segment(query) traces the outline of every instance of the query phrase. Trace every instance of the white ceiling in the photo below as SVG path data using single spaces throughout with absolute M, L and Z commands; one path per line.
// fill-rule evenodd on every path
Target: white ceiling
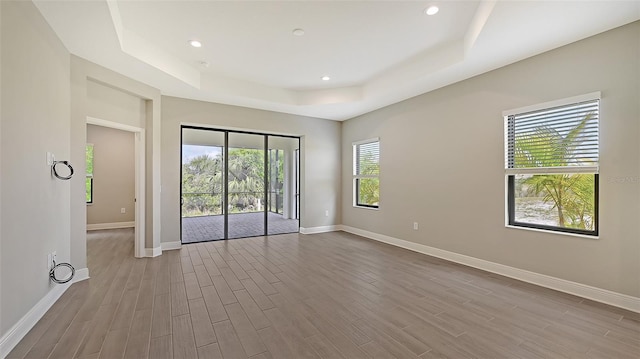
M 347 119 L 640 19 L 640 1 L 325 1 L 125 1 L 121 0 L 65 1 L 35 0 L 35 4 L 71 53 L 159 89 L 167 95 L 336 120 Z M 439 5 L 440 13 L 428 17 L 423 11 L 431 4 Z M 202 48 L 193 48 L 187 42 L 193 39 L 202 41 Z M 293 36 L 292 31 L 297 28 L 305 29 L 304 36 Z M 324 75 L 331 76 L 330 82 L 320 80 Z

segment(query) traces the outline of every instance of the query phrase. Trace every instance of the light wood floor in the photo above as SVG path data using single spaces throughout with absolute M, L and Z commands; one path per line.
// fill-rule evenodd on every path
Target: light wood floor
M 11 353 L 9 358 L 357 358 L 371 357 L 424 358 L 640 358 L 640 315 L 561 293 L 339 232 L 306 236 L 297 234 L 193 244 L 152 259 L 133 259 L 133 234 L 126 229 L 92 234 L 87 247 L 91 279 L 73 285 Z

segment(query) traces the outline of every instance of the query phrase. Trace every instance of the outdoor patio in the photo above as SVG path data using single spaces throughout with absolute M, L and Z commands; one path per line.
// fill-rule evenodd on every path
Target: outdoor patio
M 214 216 L 206 216 L 182 218 L 182 243 L 191 243 L 224 239 L 224 215 L 216 215 Z M 229 214 L 228 219 L 228 235 L 230 239 L 247 237 L 260 236 L 264 234 L 264 213 L 260 212 L 251 213 Z M 279 214 L 268 212 L 268 234 L 271 235 L 289 233 L 294 233 L 299 231 L 299 221 L 296 219 L 286 219 Z

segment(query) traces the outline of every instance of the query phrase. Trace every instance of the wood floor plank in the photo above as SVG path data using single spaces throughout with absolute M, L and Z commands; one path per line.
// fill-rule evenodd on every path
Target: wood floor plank
M 73 358 L 81 342 L 76 338 L 83 337 L 85 328 L 89 325 L 89 322 L 76 322 L 72 322 L 72 323 L 56 345 L 54 349 L 48 358 L 51 359 L 62 359 Z
M 169 293 L 159 295 L 155 296 L 152 315 L 153 317 L 152 321 L 151 336 L 153 338 L 162 337 L 171 334 L 171 298 Z
M 247 271 L 247 273 L 256 284 L 262 291 L 265 295 L 277 294 L 278 293 L 276 289 L 272 286 L 270 282 L 265 279 L 266 278 L 262 276 L 262 274 L 255 270 L 249 270 L 251 271 Z
M 236 275 L 231 269 L 232 268 L 220 268 L 220 271 L 225 280 L 227 284 L 231 289 L 233 291 L 241 290 L 245 288 L 244 287 Z
M 205 302 L 207 310 L 211 323 L 214 323 L 228 319 L 228 317 L 223 304 L 220 299 L 216 290 L 214 286 L 209 286 L 201 288 L 203 294 L 203 298 Z
M 99 307 L 94 320 L 87 330 L 78 351 L 78 357 L 86 356 L 99 353 L 116 311 L 117 306 L 113 304 L 108 305 L 103 305 Z
M 156 359 L 173 359 L 172 336 L 168 335 L 151 339 L 150 344 L 149 354 L 149 358 Z
M 310 235 L 293 234 L 184 245 L 181 249 L 163 252 L 162 257 L 137 259 L 133 257 L 133 229 L 91 231 L 87 238 L 87 261 L 92 278 L 72 285 L 6 358 L 74 358 L 78 359 L 117 358 L 243 358 L 264 359 L 310 357 L 335 358 L 524 358 L 597 358 L 636 359 L 640 350 L 640 314 L 398 248 L 339 232 Z
M 251 296 L 258 306 L 263 310 L 269 309 L 274 307 L 274 305 L 264 292 L 257 286 L 251 278 L 240 280 L 246 290 Z
M 268 350 L 274 358 L 295 358 L 284 339 L 281 336 L 274 328 L 269 327 L 257 331 L 264 344 L 267 346 Z
M 113 330 L 108 332 L 105 338 L 99 357 L 101 359 L 116 359 L 123 358 L 127 340 L 128 339 L 129 329 L 128 328 L 124 329 L 119 329 Z
M 214 324 L 214 329 L 218 340 L 218 344 L 223 357 L 228 358 L 245 358 L 247 356 L 237 335 L 231 322 L 229 321 L 223 321 Z
M 195 272 L 191 272 L 189 273 L 184 273 L 184 282 L 186 295 L 188 300 L 194 299 L 203 297 L 200 288 Z
M 238 301 L 241 305 L 255 329 L 261 329 L 270 326 L 270 322 L 265 316 L 262 310 L 258 306 L 253 299 L 246 290 L 240 290 L 234 292 L 235 295 Z
M 237 302 L 237 300 L 231 289 L 222 275 L 218 276 L 211 277 L 213 283 L 217 293 L 218 293 L 219 297 L 223 304 L 229 304 Z
M 194 267 L 194 269 L 197 279 L 198 283 L 200 287 L 204 287 L 213 285 L 213 284 L 208 273 L 206 268 L 203 263 L 203 265 L 199 265 Z
M 203 298 L 189 300 L 189 305 L 192 325 L 195 339 L 196 347 L 199 347 L 214 343 L 217 341 L 205 303 Z
M 223 359 L 222 353 L 220 351 L 218 343 L 214 343 L 209 345 L 197 348 L 197 352 L 198 356 L 199 359 Z
M 184 281 L 179 282 L 171 282 L 171 310 L 172 316 L 177 316 L 187 314 L 189 313 L 188 302 Z
M 130 332 L 126 346 L 124 358 L 130 359 L 143 358 L 147 358 L 149 353 L 149 347 L 151 331 L 152 311 L 151 309 L 142 309 L 144 310 L 139 310 L 134 313 Z
M 189 359 L 197 357 L 196 347 L 190 314 L 183 314 L 185 315 L 173 316 L 172 321 L 172 336 L 173 358 L 176 359 Z
M 249 356 L 253 356 L 266 351 L 267 349 L 261 341 L 257 332 L 252 325 L 248 317 L 239 303 L 233 303 L 226 306 L 225 307 L 231 322 L 242 345 L 246 354 Z

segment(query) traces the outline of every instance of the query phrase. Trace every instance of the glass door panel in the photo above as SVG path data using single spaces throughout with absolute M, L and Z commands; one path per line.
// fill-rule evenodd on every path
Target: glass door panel
M 298 159 L 299 139 L 286 137 L 272 136 L 268 136 L 268 189 L 267 193 L 268 201 L 268 235 L 299 232 L 298 207 L 298 198 L 297 194 L 298 184 Z
M 186 128 L 182 128 L 181 166 L 181 201 L 182 243 L 189 243 L 224 239 L 224 155 L 225 133 L 220 131 Z
M 265 135 L 228 132 L 228 173 L 227 177 L 228 199 L 228 239 L 265 235 L 265 212 L 266 208 L 265 183 Z

